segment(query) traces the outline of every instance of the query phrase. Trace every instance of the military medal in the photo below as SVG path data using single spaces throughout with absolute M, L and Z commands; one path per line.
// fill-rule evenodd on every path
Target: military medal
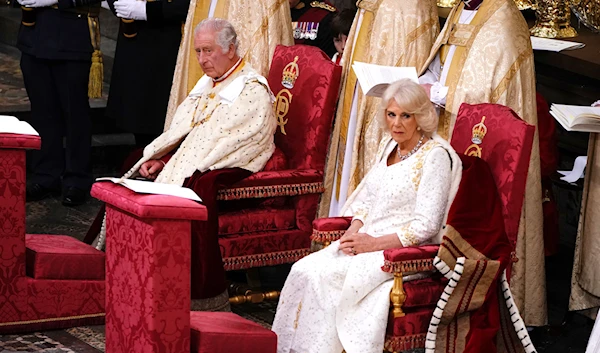
M 307 38 L 306 35 L 306 27 L 307 23 L 305 22 L 301 22 L 301 28 L 300 39 L 302 39 L 302 40 Z
M 293 34 L 294 39 L 300 39 L 301 33 L 301 31 L 300 26 L 298 22 L 293 22 L 292 24 L 294 29 Z
M 311 28 L 310 38 L 311 40 L 315 40 L 317 37 L 318 33 L 319 23 L 313 23 L 314 25 L 312 29 Z

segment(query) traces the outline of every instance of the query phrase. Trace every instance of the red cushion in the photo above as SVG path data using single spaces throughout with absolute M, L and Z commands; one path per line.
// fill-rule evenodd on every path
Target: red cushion
M 295 228 L 296 225 L 295 208 L 258 208 L 256 209 L 247 209 L 239 211 L 223 213 L 219 215 L 219 235 L 226 235 L 247 233 L 261 231 L 286 230 Z
M 267 162 L 264 168 L 263 167 L 263 171 L 272 171 L 283 170 L 287 169 L 287 159 L 283 152 L 277 146 L 275 150 L 271 157 Z
M 191 338 L 191 353 L 275 353 L 277 348 L 277 337 L 275 333 L 253 322 L 243 318 L 235 314 L 227 312 L 191 312 L 190 316 Z
M 26 272 L 29 277 L 40 279 L 81 280 L 104 280 L 105 276 L 105 254 L 91 246 L 69 236 L 60 235 L 26 234 Z
M 31 135 L 27 135 L 4 133 L 0 133 L 0 148 L 5 149 L 40 149 L 41 144 L 41 140 L 39 136 Z
M 386 332 L 385 347 L 386 351 L 402 351 L 417 348 L 424 348 L 425 344 L 425 337 L 429 327 L 429 323 L 436 306 L 413 309 L 407 309 L 404 317 L 394 318 L 390 311 Z

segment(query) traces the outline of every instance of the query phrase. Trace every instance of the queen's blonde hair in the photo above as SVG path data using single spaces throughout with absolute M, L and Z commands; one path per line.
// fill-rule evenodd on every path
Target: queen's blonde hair
M 379 118 L 382 125 L 386 131 L 388 130 L 386 120 L 386 110 L 391 100 L 394 100 L 405 112 L 414 116 L 418 126 L 429 137 L 437 130 L 439 118 L 425 90 L 420 84 L 416 83 L 409 79 L 401 79 L 389 85 L 383 94 L 379 112 Z

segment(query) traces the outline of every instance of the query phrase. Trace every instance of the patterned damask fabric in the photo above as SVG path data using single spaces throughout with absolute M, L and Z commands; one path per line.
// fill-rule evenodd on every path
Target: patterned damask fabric
M 296 225 L 295 218 L 295 209 L 291 208 L 252 208 L 239 211 L 223 213 L 219 217 L 219 237 L 238 234 L 242 235 L 247 233 L 267 231 L 272 231 L 293 229 Z
M 0 155 L 0 260 L 0 298 L 6 298 L 0 301 L 0 322 L 9 322 L 20 321 L 22 317 L 26 317 L 27 305 L 27 283 L 25 273 L 25 150 L 2 149 Z
M 26 253 L 27 275 L 37 279 L 57 279 L 66 280 L 73 279 L 104 280 L 105 276 L 105 254 L 89 245 L 79 241 L 70 236 L 58 235 L 26 234 L 26 240 L 27 253 Z
M 277 346 L 277 337 L 274 332 L 270 331 L 255 323 L 232 313 L 226 312 L 191 312 L 191 353 L 227 353 L 231 352 L 242 353 L 275 353 Z
M 104 281 L 37 280 L 26 276 L 25 202 L 25 148 L 39 148 L 39 137 L 25 136 L 8 136 L 1 134 L 0 139 L 0 257 L 0 318 L 0 334 L 46 329 L 56 329 L 77 325 L 100 324 L 104 321 Z M 6 149 L 7 145 L 15 148 Z
M 259 254 L 267 254 L 290 250 L 303 249 L 308 249 L 310 246 L 310 240 L 309 236 L 306 232 L 295 229 L 287 230 L 275 232 L 260 232 L 223 237 L 219 239 L 219 244 L 221 252 L 223 258 L 239 257 L 248 256 Z M 280 263 L 288 263 L 286 260 Z
M 107 236 L 106 253 L 107 271 L 106 352 L 178 352 L 189 351 L 190 343 L 189 337 L 190 331 L 190 221 L 176 220 L 138 219 L 109 205 L 107 209 Z
M 523 195 L 526 181 L 535 127 L 524 122 L 509 107 L 493 104 L 482 104 L 472 105 L 464 103 L 460 107 L 451 143 L 459 155 L 465 152 L 472 144 L 473 127 L 481 122 L 485 115 L 484 123 L 487 128 L 485 136 L 478 146 L 481 150 L 481 158 L 487 162 L 491 169 L 502 202 L 504 219 L 506 232 L 511 244 L 516 245 L 522 206 L 522 198 L 516 195 Z
M 274 94 L 290 98 L 287 115 L 279 118 L 279 125 L 275 137 L 275 143 L 284 153 L 288 160 L 288 167 L 292 169 L 315 169 L 323 171 L 331 129 L 333 116 L 338 96 L 342 68 L 336 65 L 319 49 L 311 46 L 296 45 L 291 47 L 277 46 L 275 51 L 268 78 L 269 84 Z M 285 66 L 294 62 L 297 56 L 297 77 L 293 83 L 293 87 L 288 89 L 282 85 Z M 276 104 L 276 115 L 279 115 L 280 107 L 284 106 L 279 100 Z M 288 90 L 289 95 L 285 93 L 281 90 Z

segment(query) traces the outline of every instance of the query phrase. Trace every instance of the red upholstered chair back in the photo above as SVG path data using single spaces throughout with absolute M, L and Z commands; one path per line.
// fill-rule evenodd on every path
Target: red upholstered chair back
M 287 47 L 279 45 L 275 50 L 268 78 L 270 87 L 277 98 L 274 106 L 279 125 L 275 137 L 275 143 L 283 152 L 287 158 L 288 169 L 312 169 L 323 170 L 327 151 L 334 113 L 338 98 L 341 73 L 341 67 L 333 63 L 324 52 L 314 46 L 298 45 Z
M 482 104 L 472 105 L 463 103 L 459 110 L 452 136 L 451 145 L 458 153 L 479 157 L 486 161 L 490 167 L 501 199 L 506 233 L 514 249 L 516 244 L 518 230 L 523 202 L 535 127 L 521 120 L 517 114 L 509 108 L 501 105 L 493 104 Z

